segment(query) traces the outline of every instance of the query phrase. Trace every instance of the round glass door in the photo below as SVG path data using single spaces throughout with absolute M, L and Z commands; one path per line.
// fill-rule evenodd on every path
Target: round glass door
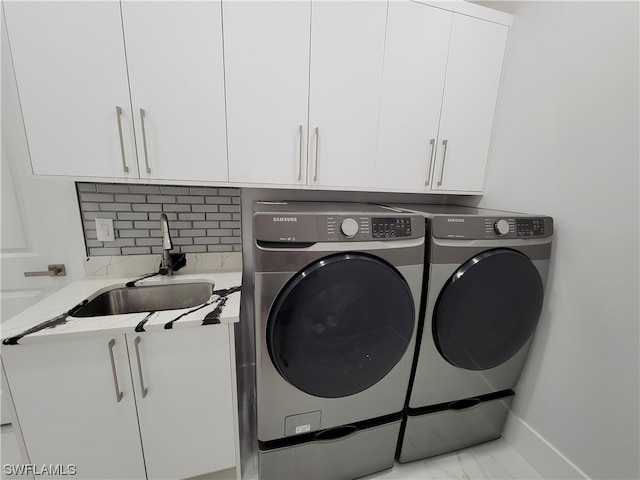
M 537 269 L 525 254 L 509 249 L 496 249 L 484 252 L 467 261 L 455 272 L 442 289 L 435 307 L 432 326 L 435 343 L 441 354 L 448 362 L 458 367 L 473 370 L 485 370 L 502 364 L 518 352 L 533 334 L 542 309 L 543 297 L 543 284 Z
M 414 302 L 406 281 L 394 267 L 374 256 L 358 253 L 346 253 L 329 256 L 314 262 L 295 275 L 280 292 L 270 310 L 267 326 L 267 344 L 271 359 L 281 375 L 298 389 L 315 396 L 331 398 L 347 396 L 363 391 L 378 382 L 396 365 L 407 349 L 412 336 L 415 322 Z

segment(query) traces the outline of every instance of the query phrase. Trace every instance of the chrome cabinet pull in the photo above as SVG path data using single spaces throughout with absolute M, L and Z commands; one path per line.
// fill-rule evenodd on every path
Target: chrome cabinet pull
M 149 162 L 147 144 L 145 125 L 145 119 L 146 113 L 144 109 L 140 108 L 140 113 L 143 144 L 144 153 L 146 169 L 147 173 L 151 173 L 151 170 Z
M 446 157 L 448 140 L 443 140 L 442 143 L 443 147 L 443 151 L 442 164 L 439 180 L 437 183 L 438 186 L 441 186 L 443 182 L 443 178 L 444 174 Z
M 140 383 L 140 387 L 142 392 L 142 398 L 145 398 L 148 392 L 147 386 L 145 387 L 142 370 L 139 350 L 140 336 L 137 336 L 134 341 L 137 363 L 138 367 L 138 371 Z
M 116 369 L 114 356 L 113 352 L 113 348 L 115 345 L 115 339 L 111 339 L 108 343 L 110 359 L 111 360 L 112 372 L 113 376 L 116 395 L 117 402 L 121 401 L 123 397 L 123 392 L 119 388 Z
M 120 144 L 121 150 L 121 154 L 124 172 L 127 173 L 129 172 L 129 168 L 126 161 L 125 150 L 123 135 L 121 118 L 123 112 L 121 106 L 116 106 L 117 118 L 118 127 Z
M 429 143 L 430 143 L 430 150 L 429 159 L 425 184 L 425 186 L 428 186 L 430 182 L 431 178 L 431 168 L 433 163 L 433 159 L 435 151 L 435 147 L 436 139 L 431 139 Z
M 299 125 L 299 143 L 300 141 L 299 150 L 299 166 L 298 181 L 300 182 L 302 179 L 302 174 L 303 152 L 303 125 Z
M 316 142 L 315 155 L 315 162 L 314 177 L 313 182 L 317 182 L 318 178 L 318 174 L 319 152 L 319 127 L 315 127 L 315 138 Z

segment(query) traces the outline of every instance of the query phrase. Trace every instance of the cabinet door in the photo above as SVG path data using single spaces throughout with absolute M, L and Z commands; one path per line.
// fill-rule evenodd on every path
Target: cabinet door
M 228 180 L 227 163 L 221 11 L 221 1 L 193 2 L 170 2 L 160 1 L 144 2 L 122 1 L 122 12 L 138 151 L 140 177 L 169 180 L 190 180 L 223 181 Z
M 138 177 L 137 168 L 120 10 L 119 1 L 89 2 L 39 2 L 5 1 L 4 6 L 12 54 L 33 170 L 37 174 L 112 177 Z
M 52 341 L 44 343 L 2 347 L 2 358 L 19 422 L 31 462 L 36 465 L 75 465 L 78 478 L 146 479 L 125 339 L 121 336 Z M 122 392 L 121 399 L 116 392 Z
M 139 336 L 127 334 L 138 409 L 138 414 L 148 476 L 153 479 L 165 479 L 186 478 L 235 466 L 234 429 L 228 327 L 220 325 L 213 325 L 204 327 L 145 333 Z M 142 385 L 148 390 L 143 396 Z
M 229 152 L 229 177 L 232 182 L 287 184 L 306 184 L 307 165 L 308 97 L 310 21 L 311 1 L 286 2 L 244 1 L 227 1 L 223 3 L 227 113 Z
M 456 14 L 453 21 L 440 126 L 438 159 L 434 175 L 435 189 L 482 192 L 486 167 L 508 31 L 508 27 L 480 19 Z
M 375 187 L 383 189 L 395 189 L 413 191 L 423 191 L 430 188 L 430 178 L 435 156 L 451 26 L 453 14 L 440 9 L 409 1 L 394 1 L 389 4 L 383 76 L 375 176 Z
M 376 0 L 364 2 L 358 1 L 332 2 L 317 1 L 312 3 L 311 50 L 309 116 L 309 184 L 327 186 L 356 187 L 371 187 L 374 182 L 374 169 L 383 57 L 387 6 L 387 1 Z

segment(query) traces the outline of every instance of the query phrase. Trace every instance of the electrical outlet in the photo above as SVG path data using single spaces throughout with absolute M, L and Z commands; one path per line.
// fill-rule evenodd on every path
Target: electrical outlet
M 97 233 L 97 240 L 100 241 L 110 242 L 115 240 L 113 223 L 113 219 L 100 219 L 96 218 L 95 221 Z

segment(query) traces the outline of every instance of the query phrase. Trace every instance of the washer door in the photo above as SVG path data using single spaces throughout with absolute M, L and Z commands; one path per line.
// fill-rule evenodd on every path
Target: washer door
M 447 361 L 455 366 L 471 370 L 483 370 L 495 367 L 505 362 L 518 352 L 533 334 L 541 312 L 543 300 L 543 283 L 536 267 L 524 254 L 511 249 L 496 249 L 484 252 L 465 262 L 446 283 L 437 300 L 432 323 L 435 343 L 441 354 Z
M 397 363 L 408 348 L 415 324 L 414 302 L 408 284 L 397 270 L 379 258 L 361 253 L 345 253 L 325 257 L 310 264 L 292 278 L 279 294 L 270 310 L 267 325 L 267 347 L 272 361 L 282 376 L 298 389 L 315 396 L 331 398 L 343 397 L 363 391 L 381 380 Z

